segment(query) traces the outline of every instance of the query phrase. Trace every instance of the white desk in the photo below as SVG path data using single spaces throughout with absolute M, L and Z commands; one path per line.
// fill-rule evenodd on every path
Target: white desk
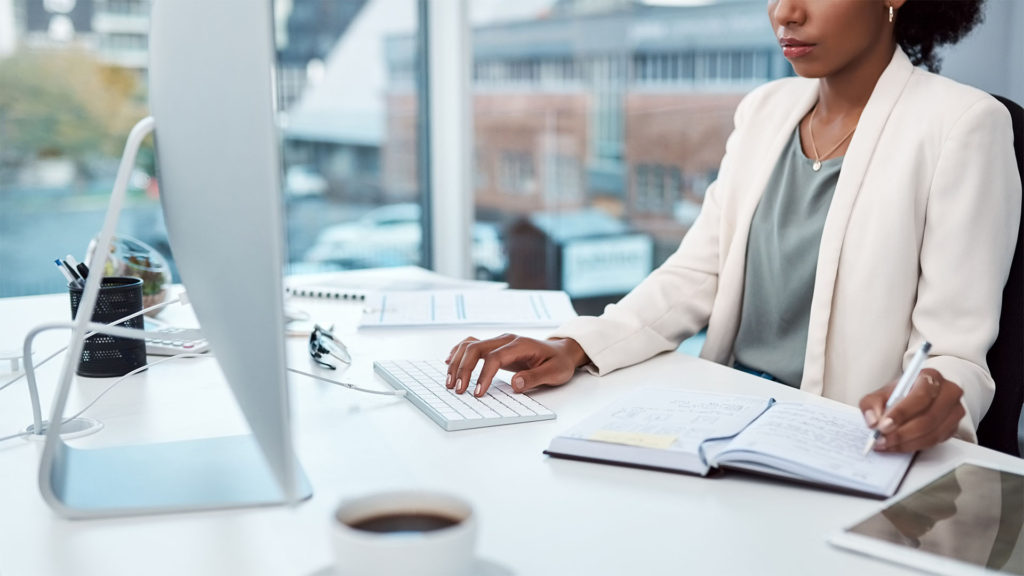
M 493 572 L 526 575 L 565 574 L 898 574 L 907 572 L 898 566 L 834 549 L 824 541 L 827 535 L 879 508 L 879 501 L 815 490 L 737 473 L 711 479 L 547 458 L 541 453 L 552 436 L 632 389 L 653 383 L 739 392 L 770 392 L 780 399 L 802 397 L 800 392 L 681 354 L 668 354 L 600 379 L 580 373 L 570 385 L 541 392 L 537 398 L 558 413 L 557 420 L 451 433 L 443 431 L 406 401 L 368 395 L 297 376 L 291 380 L 298 452 L 314 488 L 314 498 L 293 509 L 277 508 L 76 522 L 60 519 L 44 504 L 37 487 L 39 444 L 16 439 L 0 445 L 0 572 L 3 576 L 95 574 L 124 575 L 312 575 L 330 564 L 329 517 L 339 498 L 403 486 L 460 492 L 473 503 L 480 519 L 479 555 L 504 569 Z M 71 442 L 86 446 L 181 439 L 243 432 L 245 427 L 212 359 L 170 361 L 124 383 L 86 413 L 106 424 L 100 433 Z M 391 357 L 439 358 L 466 333 L 461 330 L 355 332 L 341 327 L 356 312 L 351 305 L 292 300 L 322 323 L 336 321 L 356 361 L 344 377 L 366 386 L 387 386 L 372 375 L 372 360 Z M 965 458 L 1024 473 L 1024 461 L 955 440 L 918 455 L 900 493 L 931 480 Z M 0 349 L 20 347 L 20 337 L 35 323 L 68 319 L 66 295 L 0 300 Z M 0 394 L 0 436 L 15 432 L 32 420 L 23 381 Z M 107 387 L 108 380 L 77 378 L 69 402 L 69 414 Z M 61 363 L 56 359 L 41 370 L 42 401 L 48 407 Z M 305 338 L 290 339 L 289 362 L 310 369 Z M 37 359 L 64 343 L 66 332 L 39 340 Z

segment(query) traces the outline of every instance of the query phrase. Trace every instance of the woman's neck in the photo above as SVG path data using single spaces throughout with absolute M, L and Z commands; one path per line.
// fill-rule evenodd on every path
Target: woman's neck
M 817 116 L 826 121 L 842 118 L 852 114 L 858 117 L 871 95 L 878 80 L 890 62 L 896 47 L 894 41 L 881 43 L 880 47 L 835 73 L 822 78 L 819 83 L 819 92 Z

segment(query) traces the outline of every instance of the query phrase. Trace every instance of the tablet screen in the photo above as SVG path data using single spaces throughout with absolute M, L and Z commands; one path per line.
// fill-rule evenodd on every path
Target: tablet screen
M 936 480 L 888 506 L 880 512 L 850 528 L 849 532 L 990 569 L 1024 576 L 1024 476 L 970 464 L 963 464 Z

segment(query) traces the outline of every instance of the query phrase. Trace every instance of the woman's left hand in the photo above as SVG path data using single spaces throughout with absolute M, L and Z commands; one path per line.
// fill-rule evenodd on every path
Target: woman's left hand
M 875 443 L 875 450 L 882 452 L 912 452 L 928 448 L 946 440 L 954 434 L 965 411 L 960 401 L 964 391 L 956 384 L 944 378 L 937 370 L 926 368 L 921 371 L 909 394 L 885 414 L 885 404 L 895 386 L 895 381 L 864 397 L 860 402 L 860 409 L 869 428 L 879 430 L 882 434 Z

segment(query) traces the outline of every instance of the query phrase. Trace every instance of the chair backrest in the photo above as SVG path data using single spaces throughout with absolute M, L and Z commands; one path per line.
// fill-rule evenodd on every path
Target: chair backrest
M 995 394 L 989 410 L 978 426 L 978 438 L 981 445 L 1020 457 L 1021 453 L 1018 437 L 1018 426 L 1024 401 L 1024 277 L 1021 263 L 1024 241 L 1024 227 L 1018 231 L 1017 243 L 1008 280 L 1003 292 L 999 334 L 987 356 L 987 361 L 996 385 Z M 1014 137 L 1014 148 L 1020 174 L 1024 183 L 1024 108 L 1003 97 L 992 95 L 1006 106 L 1011 114 Z

